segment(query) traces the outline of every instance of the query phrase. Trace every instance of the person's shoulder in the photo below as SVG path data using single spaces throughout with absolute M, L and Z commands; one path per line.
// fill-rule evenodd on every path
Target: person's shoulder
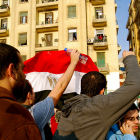
M 4 105 L 7 106 L 1 110 L 0 113 L 0 114 L 4 114 L 1 117 L 3 122 L 0 126 L 1 127 L 4 129 L 0 129 L 1 133 L 2 131 L 2 136 L 1 134 L 0 139 L 8 139 L 10 140 L 15 139 L 13 140 L 22 139 L 28 139 L 29 136 L 29 140 L 30 140 L 30 137 L 34 137 L 34 134 L 37 134 L 37 137 L 40 137 L 40 133 L 37 126 L 36 125 L 31 115 L 27 109 L 26 109 L 21 105 L 15 101 L 8 101 L 7 103 L 6 101 Z
M 25 122 L 25 123 L 21 125 L 17 128 L 15 126 L 15 129 L 12 129 L 14 130 L 10 132 L 8 136 L 7 134 L 7 139 L 10 140 L 14 140 L 12 139 L 17 140 L 21 139 L 36 140 L 41 140 L 41 136 L 40 132 L 38 128 L 35 124 L 36 123 L 30 122 Z
M 110 129 L 107 134 L 106 139 L 107 140 L 113 140 L 118 137 L 121 137 L 121 134 L 117 124 L 114 124 Z

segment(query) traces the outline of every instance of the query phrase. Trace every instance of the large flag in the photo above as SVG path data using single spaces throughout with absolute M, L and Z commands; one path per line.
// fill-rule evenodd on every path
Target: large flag
M 52 90 L 58 80 L 66 70 L 68 66 L 70 63 L 70 56 L 67 52 L 63 51 L 44 51 L 37 53 L 35 56 L 30 59 L 25 61 L 24 64 L 25 65 L 24 72 L 26 75 L 26 79 L 28 79 L 32 85 L 33 87 L 34 92 L 36 92 L 44 90 Z M 70 82 L 64 93 L 64 94 L 67 93 L 76 92 L 79 94 L 80 94 L 80 90 L 81 78 L 84 74 L 90 71 L 98 71 L 98 69 L 94 63 L 89 56 L 82 54 L 82 55 L 87 57 L 88 59 L 85 65 L 79 61 L 75 69 L 74 73 Z

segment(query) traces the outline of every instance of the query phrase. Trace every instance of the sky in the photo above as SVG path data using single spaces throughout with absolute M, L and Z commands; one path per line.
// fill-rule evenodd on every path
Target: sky
M 126 29 L 126 26 L 128 18 L 129 13 L 128 12 L 129 7 L 131 0 L 116 0 L 117 6 L 117 10 L 116 15 L 119 27 L 118 36 L 118 43 L 121 47 L 121 52 L 119 54 L 119 59 L 122 55 L 123 50 L 129 50 L 129 42 L 127 41 L 128 29 Z

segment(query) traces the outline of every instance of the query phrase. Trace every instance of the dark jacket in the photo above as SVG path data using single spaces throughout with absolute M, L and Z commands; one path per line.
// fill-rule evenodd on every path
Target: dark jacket
M 12 95 L 7 89 L 0 87 L 0 140 L 41 140 L 41 136 L 39 130 L 34 121 L 32 117 L 28 111 L 22 106 L 14 100 L 14 96 L 13 98 Z
M 125 67 L 127 76 L 124 85 L 117 90 L 107 95 L 99 95 L 92 97 L 92 98 L 85 95 L 79 95 L 68 100 L 65 105 L 62 111 L 62 115 L 61 115 L 59 124 L 58 125 L 58 132 L 59 136 L 67 136 L 71 134 L 72 133 L 74 133 L 77 139 L 82 140 L 104 140 L 107 133 L 109 129 L 114 123 L 118 122 L 118 121 L 123 114 L 132 104 L 140 93 L 140 69 L 137 62 L 136 57 L 137 56 L 130 55 L 132 56 L 127 56 L 124 60 Z M 69 140 L 69 138 L 64 139 Z M 57 138 L 54 139 L 57 140 Z

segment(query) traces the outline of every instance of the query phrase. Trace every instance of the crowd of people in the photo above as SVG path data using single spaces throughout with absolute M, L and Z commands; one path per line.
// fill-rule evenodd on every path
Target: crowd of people
M 0 114 L 0 139 L 3 140 L 42 140 L 46 140 L 50 139 L 57 140 L 135 140 L 139 139 L 139 131 L 138 133 L 139 125 L 139 102 L 137 107 L 134 103 L 140 94 L 140 68 L 137 61 L 136 57 L 133 52 L 129 51 L 124 51 L 123 56 L 126 73 L 126 78 L 124 84 L 120 88 L 113 92 L 106 95 L 104 93 L 107 83 L 105 76 L 99 72 L 93 71 L 89 72 L 82 77 L 81 82 L 81 95 L 76 95 L 66 100 L 60 112 L 59 120 L 57 128 L 54 135 L 50 135 L 51 132 L 48 124 L 51 118 L 54 114 L 54 110 L 58 102 L 70 81 L 74 72 L 74 70 L 79 60 L 80 52 L 77 50 L 72 50 L 70 55 L 71 61 L 67 69 L 58 81 L 54 88 L 50 92 L 42 101 L 35 103 L 35 94 L 29 81 L 25 79 L 25 76 L 23 72 L 24 65 L 19 51 L 15 48 L 7 44 L 0 43 L 0 107 L 1 105 Z M 47 129 L 47 134 L 46 131 L 46 127 Z

